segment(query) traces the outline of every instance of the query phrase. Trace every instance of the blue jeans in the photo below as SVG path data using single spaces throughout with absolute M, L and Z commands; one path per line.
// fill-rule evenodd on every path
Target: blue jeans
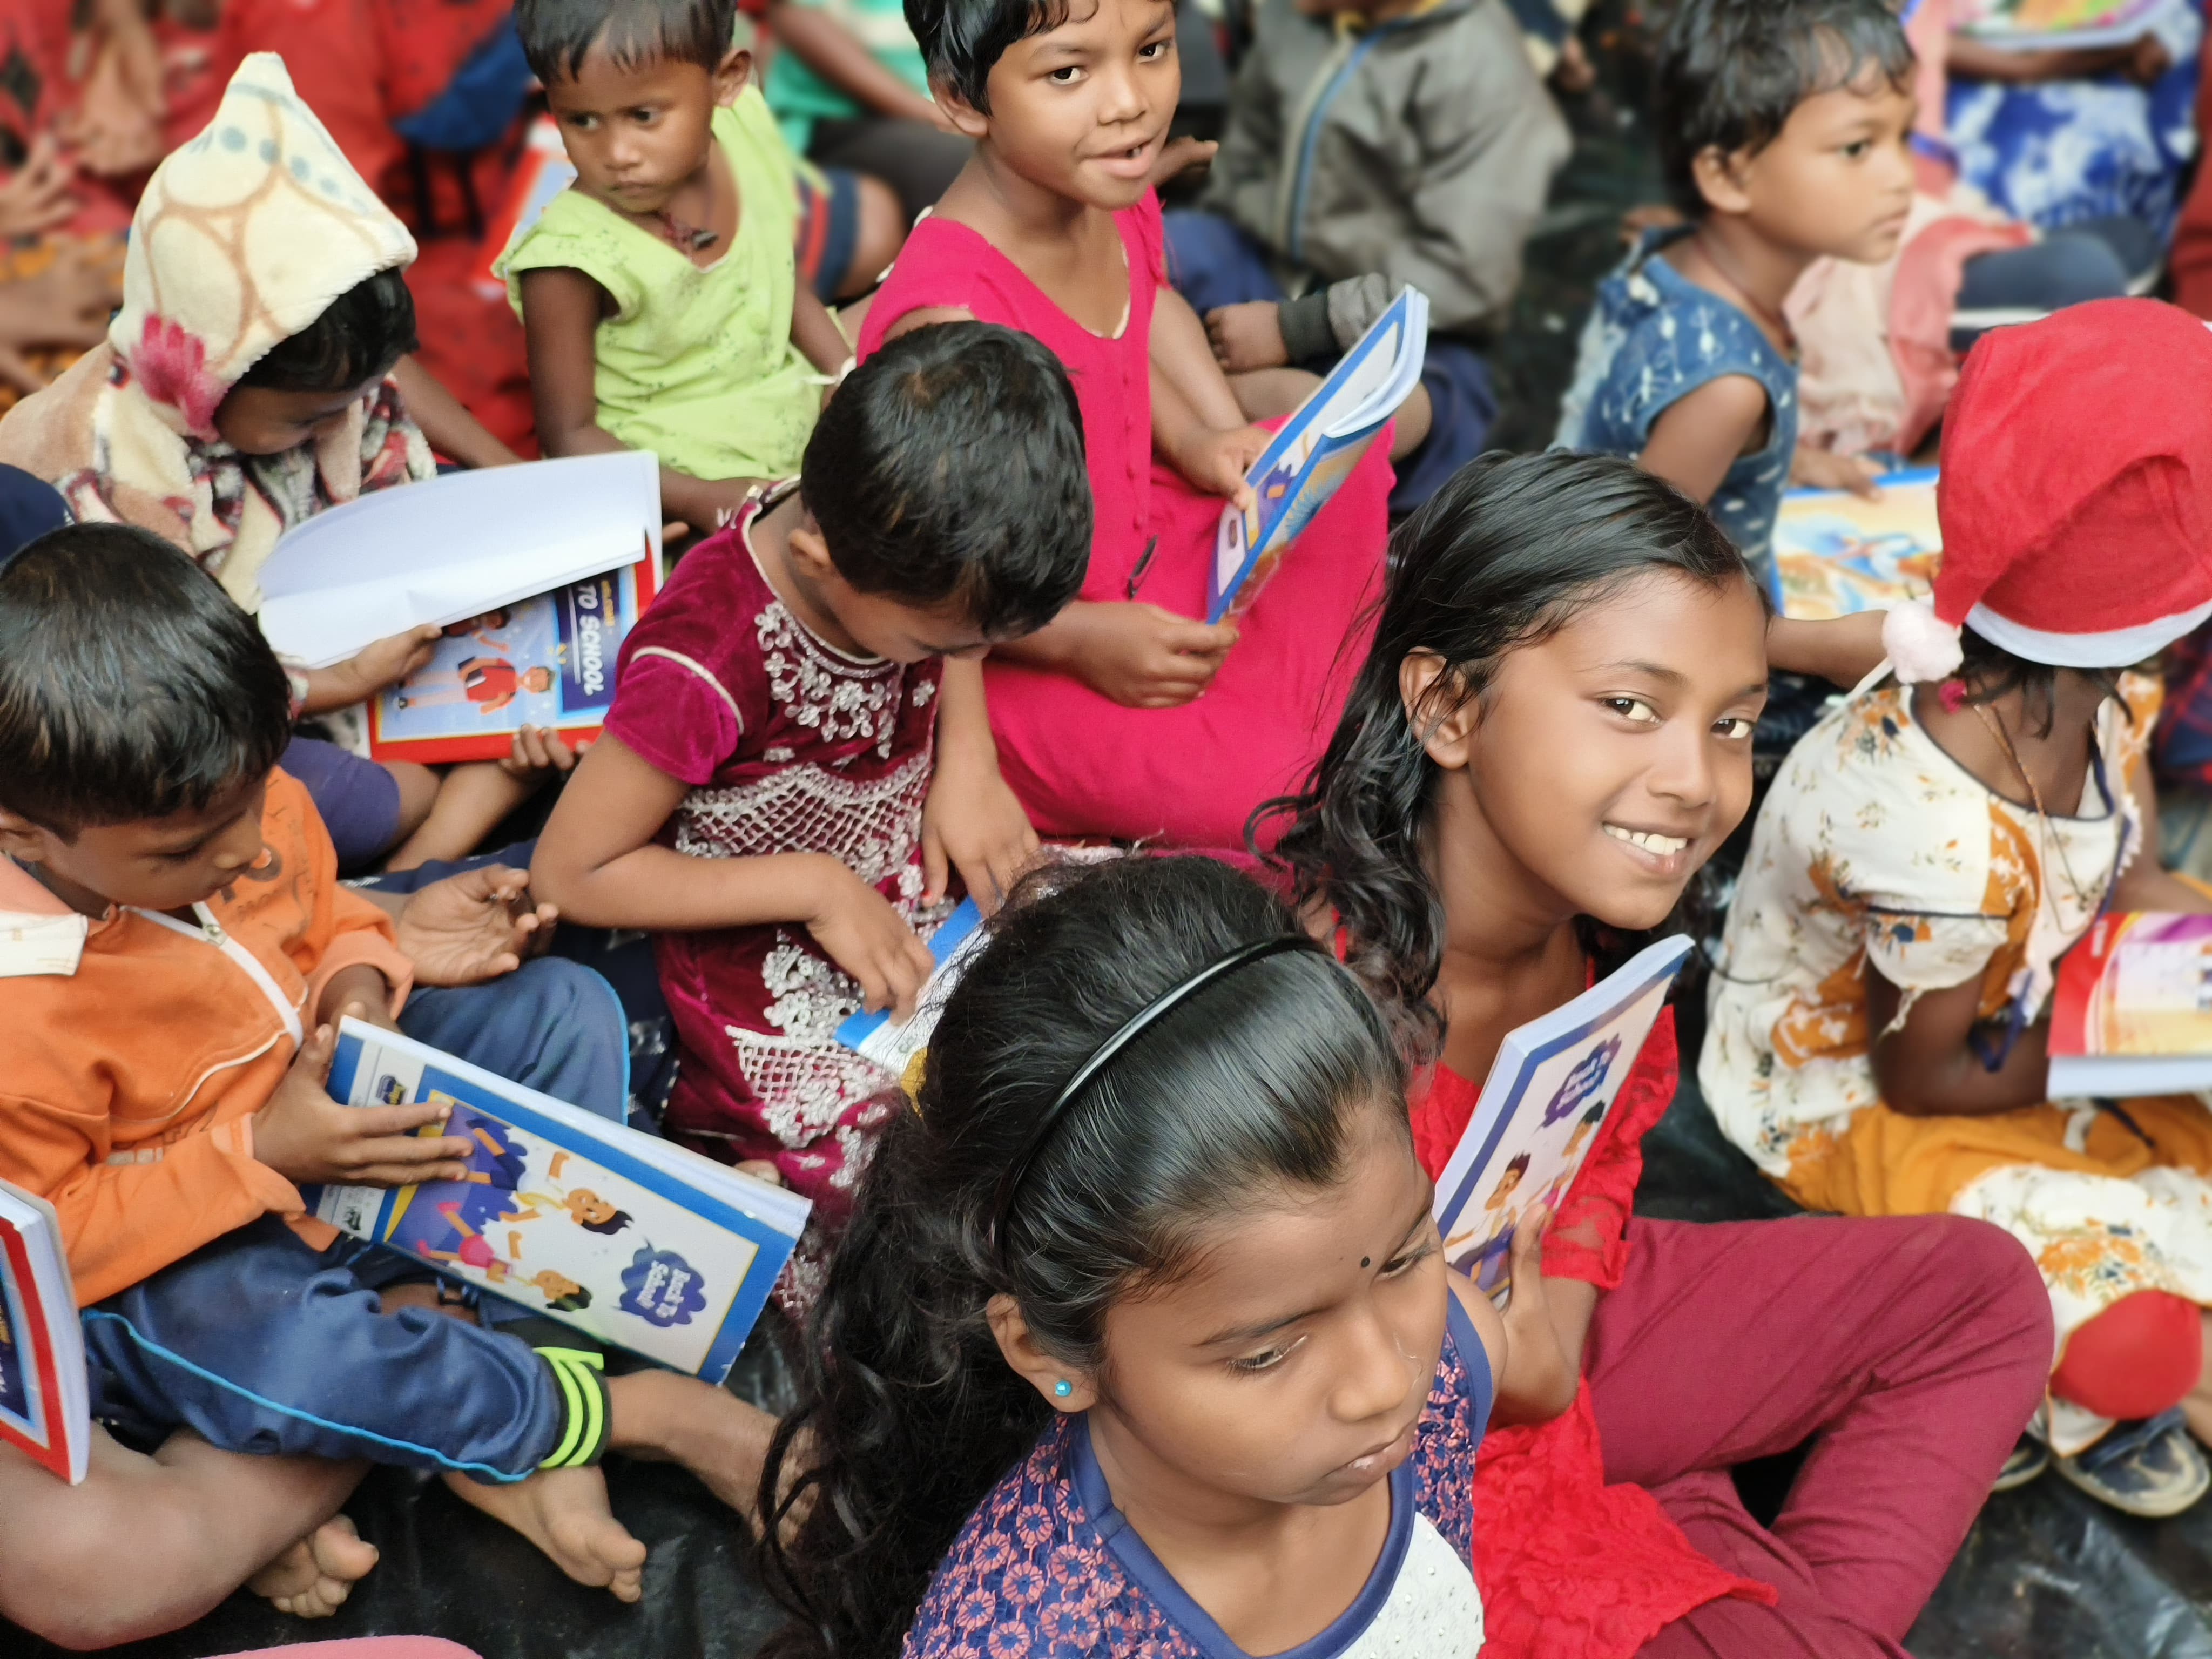
M 1433 416 L 1429 436 L 1396 465 L 1397 483 L 1389 501 L 1392 515 L 1409 514 L 1425 502 L 1456 470 L 1483 451 L 1498 410 L 1486 365 L 1478 350 L 1462 339 L 1431 333 L 1420 380 L 1430 394 Z M 1266 248 L 1239 227 L 1210 213 L 1179 210 L 1164 215 L 1169 275 L 1173 286 L 1201 316 L 1216 307 L 1251 301 L 1281 301 L 1285 297 Z M 1297 365 L 1324 375 L 1334 365 L 1334 358 Z
M 279 1220 L 267 1216 L 206 1246 L 82 1315 L 96 1413 L 148 1440 L 185 1426 L 222 1449 L 266 1455 L 298 1455 L 460 1471 L 484 1480 L 521 1480 L 563 1446 L 566 1463 L 586 1461 L 604 1438 L 604 1397 L 592 1362 L 569 1358 L 595 1346 L 544 1321 L 486 1304 L 489 1329 L 420 1308 L 382 1316 L 375 1291 L 422 1267 L 380 1248 L 346 1238 L 318 1254 Z M 499 1075 L 621 1122 L 629 1069 L 625 1021 L 612 989 L 589 968 L 548 957 L 482 987 L 416 991 L 398 1020 L 406 1034 Z

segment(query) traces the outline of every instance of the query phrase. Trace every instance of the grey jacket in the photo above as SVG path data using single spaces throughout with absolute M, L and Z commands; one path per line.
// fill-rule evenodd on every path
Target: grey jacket
M 1298 10 L 1295 0 L 1266 0 L 1233 88 L 1229 122 L 1202 200 L 1205 209 L 1230 219 L 1272 250 L 1287 294 L 1310 298 L 1285 308 L 1285 333 L 1294 359 L 1317 355 L 1325 325 L 1339 347 L 1350 343 L 1342 332 L 1366 308 L 1353 294 L 1332 307 L 1319 290 L 1347 279 L 1379 275 L 1384 301 L 1405 283 L 1421 289 L 1431 303 L 1431 327 L 1443 332 L 1486 334 L 1501 326 L 1520 279 L 1523 244 L 1571 146 L 1566 126 L 1531 67 L 1519 28 L 1502 0 L 1445 0 L 1428 10 L 1355 33 Z

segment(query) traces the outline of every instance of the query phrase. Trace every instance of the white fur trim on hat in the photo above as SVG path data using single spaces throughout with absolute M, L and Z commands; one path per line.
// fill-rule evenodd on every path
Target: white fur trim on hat
M 2123 629 L 2092 633 L 2055 633 L 2024 627 L 1978 603 L 1968 614 L 1966 623 L 1992 644 L 2027 660 L 2052 666 L 2079 669 L 2119 669 L 2143 661 L 2187 634 L 2212 614 L 2212 601 L 2189 611 Z
M 1959 629 L 1939 620 L 1928 600 L 1913 599 L 1888 611 L 1881 629 L 1882 644 L 1900 683 L 1909 684 L 1941 682 L 1955 672 L 1964 660 Z

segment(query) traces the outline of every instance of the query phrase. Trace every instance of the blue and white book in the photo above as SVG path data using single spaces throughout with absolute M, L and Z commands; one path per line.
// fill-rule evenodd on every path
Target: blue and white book
M 1512 1243 L 1519 1222 L 1540 1206 L 1555 1213 L 1592 1150 L 1601 1140 L 1603 1126 L 1693 945 L 1686 935 L 1674 935 L 1651 945 L 1611 975 L 1571 1001 L 1505 1036 L 1468 1123 L 1437 1187 L 1434 1210 L 1448 1261 L 1495 1297 L 1504 1289 Z
M 971 956 L 982 946 L 988 936 L 978 906 L 971 897 L 960 902 L 932 934 L 927 944 L 937 965 L 917 996 L 915 1013 L 905 1023 L 894 1022 L 887 1011 L 852 1015 L 836 1031 L 836 1041 L 901 1078 L 915 1052 L 927 1045 L 944 1004 Z
M 1245 610 L 1273 573 L 1288 545 L 1303 532 L 1353 471 L 1374 438 L 1418 385 L 1425 358 L 1430 304 L 1419 289 L 1406 288 L 1285 422 L 1245 475 L 1257 498 L 1251 507 L 1225 507 L 1218 530 L 1207 622 L 1215 624 Z
M 670 1143 L 516 1085 L 416 1041 L 349 1018 L 343 1019 L 328 1088 L 334 1097 L 356 1107 L 439 1100 L 453 1109 L 445 1124 L 420 1133 L 466 1138 L 473 1145 L 465 1180 L 398 1188 L 325 1187 L 307 1194 L 312 1213 L 343 1231 L 389 1247 L 483 1291 L 669 1366 L 719 1383 L 728 1372 L 807 1219 L 810 1200 Z
M 92 1428 L 86 1360 L 71 1279 L 55 1212 L 44 1200 L 0 1181 L 0 1442 L 14 1445 L 63 1480 L 76 1485 L 86 1477 Z

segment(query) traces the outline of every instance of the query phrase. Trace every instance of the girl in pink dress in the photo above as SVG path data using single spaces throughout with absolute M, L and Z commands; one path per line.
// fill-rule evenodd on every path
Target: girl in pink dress
M 1291 550 L 1252 609 L 1218 627 L 1205 624 L 1212 553 L 1224 499 L 1244 499 L 1243 472 L 1267 441 L 1243 416 L 1194 313 L 1165 283 L 1160 210 L 1151 185 L 1181 88 L 1170 0 L 1103 0 L 1079 15 L 1020 0 L 915 0 L 908 9 L 942 108 L 978 148 L 933 215 L 917 227 L 872 304 L 858 346 L 862 359 L 910 327 L 971 317 L 1030 332 L 1062 359 L 1078 391 L 1097 516 L 1091 561 L 1080 599 L 1040 634 L 994 649 L 984 669 L 1001 771 L 1045 836 L 1109 837 L 1203 848 L 1241 848 L 1253 809 L 1296 787 L 1320 755 L 1366 641 L 1360 613 L 1379 587 L 1392 477 L 1384 434 Z

